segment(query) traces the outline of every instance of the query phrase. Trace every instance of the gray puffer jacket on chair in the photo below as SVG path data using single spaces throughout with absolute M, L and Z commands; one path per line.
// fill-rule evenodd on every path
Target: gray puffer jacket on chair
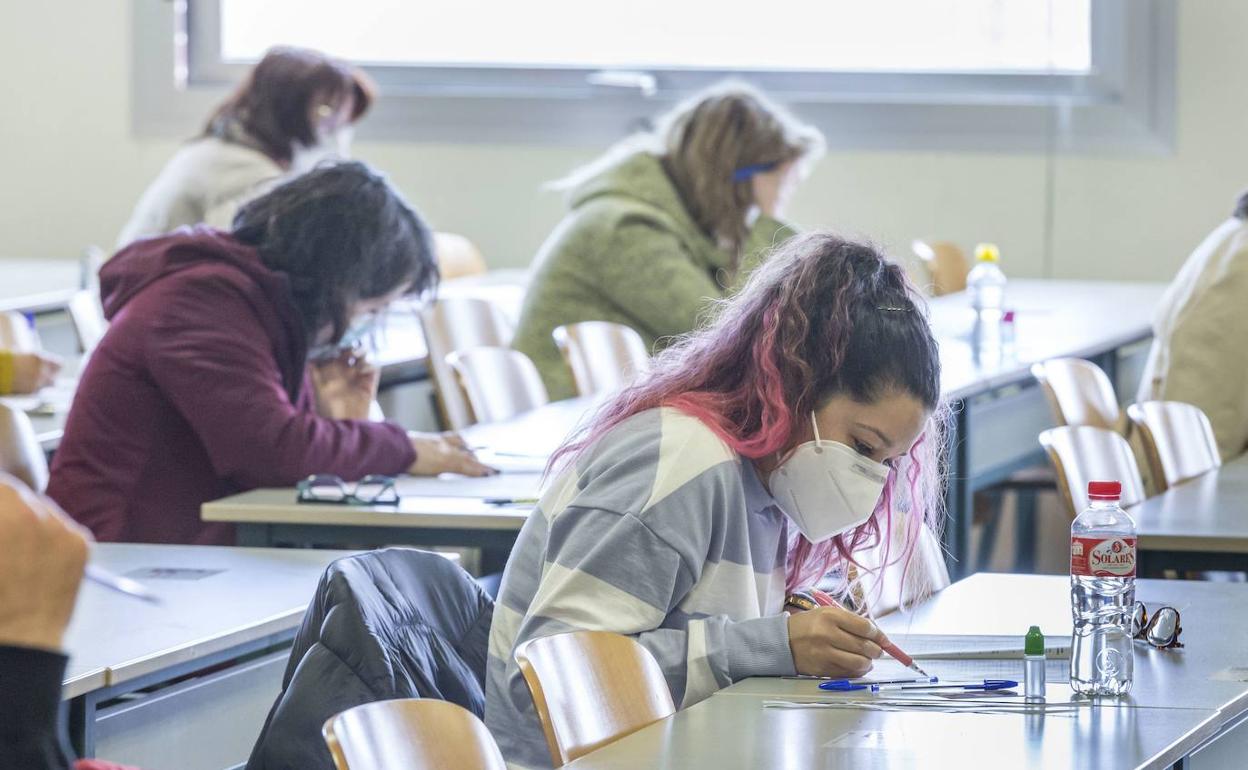
M 340 559 L 328 567 L 296 637 L 283 682 L 283 689 L 270 713 L 247 765 L 247 770 L 335 770 L 321 733 L 322 724 L 332 716 L 355 705 L 387 699 L 422 697 L 448 700 L 482 716 L 484 707 L 483 684 L 493 602 L 463 569 L 437 554 L 395 547 Z

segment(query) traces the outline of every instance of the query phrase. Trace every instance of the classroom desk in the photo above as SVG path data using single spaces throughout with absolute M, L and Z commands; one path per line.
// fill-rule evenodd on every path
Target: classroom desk
M 924 768 L 965 767 L 988 757 L 992 766 L 1030 768 L 1167 768 L 1180 763 L 1185 768 L 1238 767 L 1248 741 L 1248 682 L 1234 671 L 1248 663 L 1241 640 L 1248 631 L 1248 618 L 1233 616 L 1234 628 L 1226 628 L 1226 607 L 1245 605 L 1248 585 L 1144 580 L 1137 585 L 1138 596 L 1149 605 L 1172 604 L 1182 610 L 1186 649 L 1163 651 L 1137 646 L 1135 684 L 1131 696 L 1087 708 L 1074 717 L 896 712 L 763 709 L 762 702 L 769 699 L 820 701 L 856 697 L 821 693 L 812 682 L 762 678 L 741 681 L 697 705 L 567 765 L 576 770 L 636 767 L 720 767 Z M 892 633 L 962 633 L 1022 635 L 1030 624 L 1039 623 L 1050 636 L 1070 633 L 1068 577 L 979 574 L 955 584 L 912 611 L 882 619 L 880 625 Z M 1050 699 L 1070 696 L 1067 685 L 1049 683 Z
M 140 580 L 166 601 L 157 607 L 84 581 L 65 643 L 70 659 L 64 683 L 72 741 L 80 754 L 151 768 L 175 766 L 188 770 L 232 768 L 244 762 L 278 692 L 292 640 L 326 565 L 350 552 L 322 550 L 260 549 L 101 543 L 93 547 L 92 562 Z
M 952 409 L 947 476 L 947 507 L 950 519 L 943 533 L 952 577 L 965 575 L 967 547 L 972 523 L 974 493 L 1004 481 L 1021 469 L 1048 464 L 1036 437 L 1054 424 L 1050 408 L 1029 370 L 1032 364 L 1056 357 L 1081 357 L 1095 362 L 1107 373 L 1122 402 L 1132 401 L 1147 354 L 1153 313 L 1166 285 L 1157 283 L 1010 280 L 1005 305 L 1016 312 L 1014 349 L 996 357 L 987 356 L 974 342 L 974 317 L 964 293 L 931 299 L 931 323 L 941 346 L 942 392 Z
M 492 477 L 476 479 L 448 475 L 437 478 L 404 477 L 400 482 L 400 505 L 333 505 L 298 503 L 294 489 L 259 489 L 204 504 L 202 519 L 234 523 L 240 546 L 355 544 L 360 545 L 404 544 L 479 547 L 483 550 L 482 569 L 485 573 L 501 570 L 519 531 L 532 508 L 531 504 L 497 505 L 484 503 L 485 498 L 536 498 L 540 491 L 543 474 L 533 472 L 505 473 Z M 462 434 L 473 447 L 489 447 L 496 451 L 544 457 L 552 453 L 597 401 L 591 398 L 578 398 L 549 404 L 508 421 L 471 426 Z
M 1215 570 L 1248 571 L 1248 455 L 1234 460 L 1219 468 L 1132 507 L 1129 511 L 1137 523 L 1141 574 L 1160 577 L 1164 570 Z
M 932 325 L 941 347 L 943 393 L 952 406 L 947 498 L 950 520 L 944 531 L 953 577 L 963 574 L 975 492 L 1003 481 L 1022 468 L 1048 463 L 1036 437 L 1053 424 L 1050 408 L 1029 370 L 1033 363 L 1060 356 L 1086 357 L 1098 363 L 1116 384 L 1121 399 L 1132 399 L 1147 352 L 1153 310 L 1165 287 L 1161 284 L 1015 280 L 1009 283 L 1007 306 L 1016 310 L 1016 343 L 1007 356 L 990 359 L 977 349 L 973 337 L 974 316 L 964 295 L 951 295 L 931 300 Z M 273 527 L 279 527 L 302 542 L 335 542 L 313 531 L 323 526 L 340 527 L 323 513 L 297 512 L 292 490 L 277 493 L 247 493 L 204 506 L 204 519 L 241 523 L 240 533 L 268 526 L 271 531 L 245 541 L 254 544 L 275 543 Z M 576 401 L 535 411 L 531 418 L 489 426 L 474 426 L 467 434 L 510 443 L 522 441 L 527 452 L 548 451 L 575 421 L 576 416 L 565 413 L 552 419 L 552 409 L 576 411 Z M 391 515 L 394 524 L 392 538 L 421 523 Z M 309 517 L 300 523 L 291 518 L 298 516 Z M 473 444 L 489 443 L 473 437 Z M 350 515 L 342 510 L 333 517 Z
M 26 313 L 39 313 L 54 312 L 65 308 L 73 294 L 85 285 L 86 271 L 83 259 L 47 258 L 0 258 L 0 312 L 11 311 Z

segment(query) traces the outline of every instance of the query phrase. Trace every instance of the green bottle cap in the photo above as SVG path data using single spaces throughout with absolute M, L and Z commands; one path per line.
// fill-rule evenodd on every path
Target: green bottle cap
M 1025 637 L 1025 645 L 1024 649 L 1025 655 L 1044 655 L 1045 651 L 1045 640 L 1039 626 L 1032 625 Z

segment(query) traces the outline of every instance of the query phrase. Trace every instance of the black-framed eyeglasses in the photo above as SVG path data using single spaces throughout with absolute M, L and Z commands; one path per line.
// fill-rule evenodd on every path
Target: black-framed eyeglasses
M 315 474 L 299 482 L 297 486 L 298 502 L 307 503 L 380 505 L 395 505 L 400 501 L 395 478 L 383 475 L 367 475 L 354 484 L 349 484 L 336 475 L 326 474 Z
M 1134 638 L 1142 640 L 1159 649 L 1184 647 L 1178 640 L 1182 631 L 1180 614 L 1177 609 L 1169 606 L 1160 607 L 1151 616 L 1143 602 L 1136 601 L 1132 617 L 1132 632 Z

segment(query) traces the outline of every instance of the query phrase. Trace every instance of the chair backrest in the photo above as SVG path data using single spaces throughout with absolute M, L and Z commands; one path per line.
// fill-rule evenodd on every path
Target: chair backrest
M 472 424 L 471 408 L 446 358 L 450 353 L 480 347 L 508 347 L 514 331 L 510 322 L 502 312 L 490 302 L 479 298 L 454 296 L 438 299 L 421 310 L 422 327 L 428 351 L 429 366 L 443 419 L 448 427 L 458 430 Z
M 959 292 L 966 289 L 970 265 L 964 251 L 955 243 L 944 241 L 913 240 L 912 245 L 913 253 L 921 260 L 928 274 L 934 297 Z
M 907 514 L 896 512 L 893 516 L 892 536 L 874 547 L 854 555 L 860 565 L 858 581 L 854 587 L 856 604 L 867 609 L 872 617 L 879 617 L 903 608 L 911 607 L 950 585 L 951 581 L 942 547 L 934 532 L 922 522 L 916 522 Z M 912 540 L 914 546 L 907 556 L 907 549 Z
M 1119 481 L 1122 486 L 1121 506 L 1128 507 L 1145 500 L 1143 483 L 1135 457 L 1127 440 L 1117 432 L 1104 428 L 1085 426 L 1067 426 L 1044 431 L 1038 438 L 1045 449 L 1055 470 L 1058 487 L 1069 514 L 1074 517 L 1087 506 L 1087 486 L 1090 481 Z
M 1130 405 L 1127 411 L 1129 420 L 1138 433 L 1150 471 L 1159 492 L 1202 475 L 1221 466 L 1221 457 L 1210 421 L 1201 408 L 1189 404 L 1170 401 L 1149 401 Z
M 459 383 L 466 395 L 474 418 L 478 422 L 493 422 L 507 419 L 548 403 L 549 399 L 545 386 L 534 364 L 524 353 L 507 348 L 480 347 L 448 354 L 447 361 L 457 375 Z
M 324 725 L 322 733 L 338 770 L 506 770 L 505 762 L 492 736 L 480 719 L 466 709 L 447 701 L 420 698 L 381 701 L 353 707 L 331 718 Z
M 553 332 L 554 339 L 571 371 L 579 395 L 586 396 L 617 391 L 629 385 L 634 377 L 648 369 L 651 356 L 640 335 L 635 330 L 620 324 L 602 321 L 589 321 L 557 327 Z
M 92 288 L 77 291 L 69 300 L 67 310 L 76 334 L 81 352 L 91 353 L 104 335 L 108 327 L 97 290 Z
M 31 352 L 41 350 L 41 345 L 38 335 L 26 317 L 21 313 L 14 311 L 0 312 L 0 349 L 24 352 Z
M 440 276 L 444 280 L 486 273 L 487 266 L 481 251 L 472 241 L 462 235 L 444 232 L 435 232 L 433 236 L 435 257 L 439 267 Z
M 0 470 L 16 477 L 32 489 L 42 492 L 46 489 L 49 473 L 47 459 L 28 416 L 22 411 L 6 404 L 0 402 Z
M 1040 383 L 1059 426 L 1088 426 L 1112 429 L 1118 429 L 1121 413 L 1113 385 L 1102 369 L 1089 361 L 1075 358 L 1057 358 L 1033 365 L 1032 374 Z
M 555 766 L 559 766 L 675 713 L 670 691 L 659 666 L 650 652 L 632 638 L 603 631 L 578 631 L 532 639 L 520 645 L 515 652 L 515 657 L 532 696 Z

